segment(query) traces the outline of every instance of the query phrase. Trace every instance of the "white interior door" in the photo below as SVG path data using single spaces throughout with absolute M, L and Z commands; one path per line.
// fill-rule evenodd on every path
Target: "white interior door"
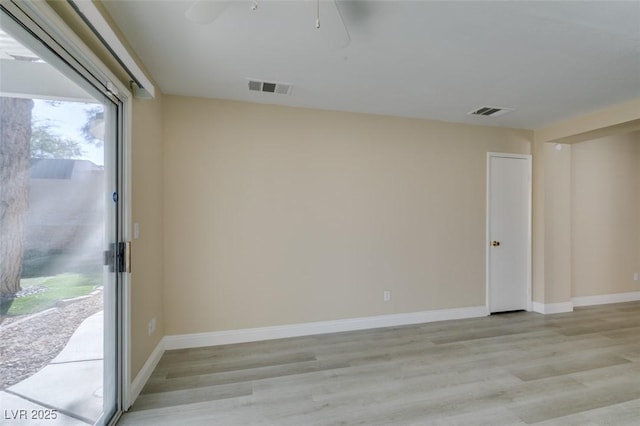
M 488 160 L 488 257 L 487 285 L 488 305 L 490 313 L 518 310 L 529 310 L 531 298 L 531 184 L 531 156 L 489 153 Z

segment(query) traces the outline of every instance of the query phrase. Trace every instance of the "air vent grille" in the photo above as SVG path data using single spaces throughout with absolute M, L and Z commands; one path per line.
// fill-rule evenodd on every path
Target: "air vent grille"
M 284 83 L 267 82 L 254 79 L 249 79 L 248 84 L 249 90 L 251 91 L 267 93 L 275 94 L 290 95 L 293 85 L 292 84 Z
M 506 113 L 512 111 L 511 109 L 499 107 L 489 106 L 483 106 L 472 111 L 467 114 L 471 115 L 475 115 L 489 117 L 495 117 Z

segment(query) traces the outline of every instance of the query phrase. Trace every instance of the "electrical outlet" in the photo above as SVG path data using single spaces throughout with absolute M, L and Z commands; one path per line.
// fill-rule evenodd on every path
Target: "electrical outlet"
M 635 281 L 639 281 L 640 279 L 640 274 L 637 272 L 635 272 L 633 276 L 633 280 Z
M 156 318 L 154 317 L 149 321 L 148 326 L 148 335 L 150 336 L 155 332 L 156 328 Z
M 389 291 L 384 291 L 383 294 L 383 299 L 386 303 L 387 302 L 391 300 L 391 292 Z

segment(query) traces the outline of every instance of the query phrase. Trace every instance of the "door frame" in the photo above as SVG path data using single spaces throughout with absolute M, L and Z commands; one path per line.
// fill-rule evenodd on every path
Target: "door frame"
M 48 46 L 48 48 L 63 60 L 90 84 L 99 89 L 108 97 L 120 104 L 120 113 L 119 144 L 116 148 L 118 165 L 117 178 L 119 233 L 119 240 L 130 241 L 132 232 L 131 185 L 132 179 L 131 164 L 132 132 L 131 128 L 132 118 L 132 103 L 133 95 L 131 91 L 60 17 L 46 2 L 37 0 L 24 0 L 17 2 L 10 0 L 0 0 L 0 6 L 26 29 Z M 132 405 L 131 396 L 131 273 L 121 272 L 118 278 L 118 305 L 116 309 L 117 324 L 116 335 L 117 354 L 116 413 L 108 424 L 113 426 L 124 412 Z
M 526 282 L 527 296 L 527 311 L 532 311 L 532 181 L 532 155 L 528 154 L 513 154 L 509 153 L 487 152 L 486 177 L 486 204 L 485 267 L 485 304 L 488 316 L 491 314 L 491 267 L 491 215 L 491 158 L 500 158 L 523 159 L 527 160 L 527 172 L 529 185 L 528 185 L 526 197 L 528 203 L 527 228 L 526 258 L 527 284 Z
M 122 122 L 119 135 L 121 143 L 117 148 L 118 174 L 119 226 L 119 237 L 122 242 L 131 241 L 133 236 L 132 201 L 132 141 L 133 103 L 134 95 L 131 88 L 122 82 L 116 75 L 86 44 L 47 3 L 37 0 L 22 0 L 22 4 L 41 22 L 45 23 L 45 29 L 66 46 L 75 61 L 84 66 L 86 70 L 82 75 L 89 81 L 97 82 L 98 86 L 103 85 L 121 105 L 121 113 L 119 118 Z M 118 412 L 111 421 L 110 425 L 115 425 L 122 413 L 128 410 L 133 404 L 135 397 L 132 393 L 131 358 L 131 272 L 120 272 L 119 277 L 119 311 L 116 316 L 120 322 L 117 332 L 119 348 L 117 372 L 119 382 L 117 398 Z
M 121 105 L 119 118 L 122 122 L 119 131 L 120 144 L 117 148 L 118 174 L 117 179 L 119 207 L 119 239 L 123 242 L 131 241 L 133 236 L 132 201 L 132 141 L 133 103 L 134 95 L 131 88 L 122 82 L 116 75 L 85 43 L 47 3 L 36 0 L 22 0 L 22 4 L 41 22 L 45 23 L 45 29 L 52 34 L 55 40 L 61 42 L 68 47 L 70 56 L 77 62 L 85 67 L 86 71 L 83 73 L 78 70 L 86 79 L 103 85 Z M 133 404 L 131 369 L 131 272 L 119 272 L 118 307 L 117 318 L 120 323 L 117 331 L 119 348 L 117 369 L 118 379 L 117 399 L 118 411 L 109 424 L 115 425 L 122 413 L 128 410 Z

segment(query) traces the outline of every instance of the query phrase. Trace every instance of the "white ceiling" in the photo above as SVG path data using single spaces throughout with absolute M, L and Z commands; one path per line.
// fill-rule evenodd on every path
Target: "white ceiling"
M 285 1 L 261 0 L 258 10 L 252 11 L 248 0 L 234 0 L 215 21 L 205 26 L 185 19 L 185 12 L 194 1 L 152 1 L 118 0 L 104 2 L 106 8 L 155 79 L 163 93 L 337 110 L 424 118 L 518 128 L 538 128 L 556 121 L 640 97 L 640 1 L 557 1 L 553 2 L 487 1 L 337 1 L 338 7 L 350 36 L 350 44 L 338 49 L 330 37 L 335 25 L 329 14 L 319 31 L 315 27 L 316 1 Z M 294 84 L 291 95 L 278 95 L 248 91 L 247 78 Z M 485 105 L 512 108 L 513 112 L 497 117 L 472 117 L 467 112 Z M 321 15 L 331 12 L 332 5 L 322 0 Z

